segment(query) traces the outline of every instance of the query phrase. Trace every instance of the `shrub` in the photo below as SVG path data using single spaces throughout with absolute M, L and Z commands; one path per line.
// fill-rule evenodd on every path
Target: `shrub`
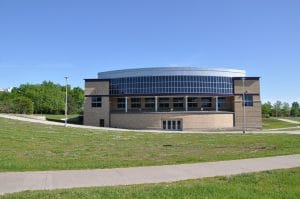
M 29 98 L 21 96 L 19 96 L 17 97 L 13 99 L 12 98 L 13 109 L 14 111 L 12 112 L 16 113 L 27 114 L 32 114 L 33 112 L 33 103 Z

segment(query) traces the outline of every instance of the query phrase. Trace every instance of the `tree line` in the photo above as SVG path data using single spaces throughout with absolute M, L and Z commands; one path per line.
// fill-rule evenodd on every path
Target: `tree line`
M 8 113 L 37 114 L 63 114 L 65 107 L 65 92 L 66 87 L 49 81 L 45 81 L 40 84 L 23 84 L 18 87 L 13 88 L 11 92 L 0 92 L 0 112 Z M 68 113 L 82 113 L 83 109 L 84 91 L 80 87 L 76 87 L 72 88 L 68 85 Z
M 267 102 L 262 104 L 262 113 L 263 117 L 288 117 L 293 116 L 291 117 L 296 117 L 300 116 L 300 112 L 299 103 L 297 102 L 293 102 L 290 107 L 290 104 L 286 102 L 277 101 L 273 104 L 270 103 L 272 102 Z

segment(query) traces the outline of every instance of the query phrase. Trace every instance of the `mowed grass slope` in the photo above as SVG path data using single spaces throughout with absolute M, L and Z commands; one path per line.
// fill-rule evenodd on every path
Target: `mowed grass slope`
M 130 199 L 135 198 L 170 198 L 174 199 L 179 198 L 218 198 L 222 199 L 241 198 L 283 198 L 298 199 L 300 195 L 300 191 L 299 187 L 300 183 L 300 168 L 292 168 L 294 169 L 278 170 L 247 174 L 228 177 L 221 177 L 209 178 L 198 180 L 190 180 L 172 183 L 149 184 L 141 185 L 120 186 L 112 187 L 104 187 L 82 188 L 47 191 L 29 191 L 5 195 L 2 199 L 41 199 L 48 198 L 75 199 L 87 198 L 91 199 L 102 198 L 126 198 Z
M 259 157 L 300 153 L 300 135 L 274 134 L 192 134 L 170 133 L 149 133 L 119 132 L 107 132 L 96 130 L 69 128 L 24 122 L 0 118 L 0 171 L 52 170 L 73 169 L 108 168 L 142 166 L 202 162 L 237 159 Z
M 279 120 L 275 118 L 264 118 L 262 119 L 263 121 L 263 129 L 279 129 L 283 128 L 283 129 L 285 128 L 298 127 L 298 124 L 291 123 L 284 121 Z

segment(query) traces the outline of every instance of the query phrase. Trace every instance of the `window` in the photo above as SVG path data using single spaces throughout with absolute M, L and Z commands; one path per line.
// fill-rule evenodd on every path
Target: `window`
M 201 99 L 202 105 L 202 107 L 212 107 L 212 99 L 210 98 L 203 98 Z
M 117 105 L 118 109 L 124 109 L 125 107 L 125 98 L 118 98 L 118 101 Z
M 198 101 L 197 97 L 188 97 L 188 107 L 191 108 L 197 108 L 198 106 Z
M 145 107 L 148 108 L 154 108 L 155 106 L 155 98 L 145 98 Z
M 169 108 L 169 98 L 159 98 L 159 107 L 162 108 Z
M 101 107 L 102 105 L 102 98 L 101 97 L 93 96 L 91 99 L 91 107 Z
M 99 125 L 100 127 L 104 127 L 104 119 L 100 119 L 99 121 Z
M 218 107 L 220 108 L 224 108 L 225 106 L 226 98 L 224 97 L 219 97 L 218 100 Z
M 245 97 L 244 101 L 243 99 L 244 103 L 244 106 L 253 106 L 253 95 L 246 94 Z
M 138 77 L 118 78 L 110 80 L 110 95 L 131 94 L 151 94 L 156 93 L 158 94 L 167 93 L 217 93 L 232 94 L 233 90 L 233 83 L 231 77 L 223 77 L 201 76 L 189 76 L 178 75 L 174 76 L 162 76 Z
M 134 108 L 141 108 L 141 99 L 139 98 L 131 98 L 131 107 Z
M 178 98 L 173 98 L 173 107 L 176 108 L 183 108 L 184 106 L 184 98 L 182 97 Z

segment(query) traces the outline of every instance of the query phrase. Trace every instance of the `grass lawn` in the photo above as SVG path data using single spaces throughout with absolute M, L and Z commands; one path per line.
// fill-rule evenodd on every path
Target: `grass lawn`
M 285 128 L 296 127 L 299 125 L 291 123 L 283 121 L 278 120 L 275 118 L 263 118 L 263 129 L 272 129 Z
M 25 122 L 0 118 L 0 171 L 50 170 L 75 169 L 100 168 L 109 168 L 139 166 L 172 164 L 202 162 L 259 157 L 300 153 L 300 135 L 274 134 L 194 134 L 168 133 L 147 133 L 125 132 L 108 132 L 96 130 L 69 128 L 32 123 Z
M 18 198 L 30 199 L 57 198 L 75 199 L 86 198 L 92 199 L 95 198 L 142 198 L 170 198 L 174 199 L 179 198 L 218 198 L 222 199 L 227 198 L 273 198 L 292 198 L 297 199 L 300 195 L 300 168 L 292 168 L 294 169 L 278 170 L 247 174 L 228 177 L 220 177 L 183 181 L 172 183 L 149 184 L 141 185 L 120 186 L 112 187 L 104 187 L 82 188 L 47 191 L 29 191 L 6 195 L 2 199 L 14 199 Z

